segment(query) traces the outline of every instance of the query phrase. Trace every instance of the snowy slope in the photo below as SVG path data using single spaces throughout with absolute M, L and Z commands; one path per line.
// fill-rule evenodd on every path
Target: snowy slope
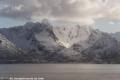
M 90 34 L 90 32 L 88 28 L 79 26 L 79 25 L 75 26 L 68 26 L 62 27 L 64 26 L 58 27 L 53 27 L 53 31 L 54 33 L 58 39 L 58 41 L 57 42 L 67 48 L 68 48 L 75 44 L 76 43 L 80 42 L 78 41 L 83 41 L 87 40 Z
M 0 49 L 1 53 L 3 50 L 8 50 L 13 52 L 13 53 L 17 51 L 16 48 L 13 43 L 8 40 L 4 35 L 0 34 Z M 3 53 L 4 53 L 5 52 L 3 52 Z

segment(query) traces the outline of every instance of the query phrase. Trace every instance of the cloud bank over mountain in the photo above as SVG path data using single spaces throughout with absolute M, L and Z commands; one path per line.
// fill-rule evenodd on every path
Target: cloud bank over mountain
M 14 18 L 21 19 L 34 20 L 38 21 L 45 18 L 48 18 L 52 20 L 62 21 L 79 22 L 81 23 L 79 24 L 87 25 L 92 24 L 94 23 L 96 19 L 104 18 L 111 19 L 120 19 L 120 4 L 119 6 L 120 0 L 0 0 L 0 16 Z

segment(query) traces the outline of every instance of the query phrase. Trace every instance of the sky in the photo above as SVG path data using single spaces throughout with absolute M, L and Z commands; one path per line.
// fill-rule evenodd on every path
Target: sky
M 116 32 L 120 31 L 120 0 L 0 0 L 0 27 L 9 27 L 13 26 L 22 25 L 29 21 L 40 21 L 43 19 L 48 19 L 51 21 L 58 22 L 56 23 L 62 22 L 73 23 L 77 23 L 81 25 L 87 25 L 85 26 L 95 25 L 95 28 L 102 30 L 102 31 L 111 33 L 112 32 Z

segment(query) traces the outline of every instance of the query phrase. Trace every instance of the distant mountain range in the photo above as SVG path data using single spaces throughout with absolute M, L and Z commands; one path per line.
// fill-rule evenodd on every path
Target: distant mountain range
M 38 23 L 29 22 L 22 26 L 20 26 L 9 28 L 1 28 L 0 31 L 0 63 L 120 63 L 120 42 L 113 37 L 114 35 L 112 34 L 104 33 L 98 30 L 95 30 L 89 27 L 85 26 L 75 25 L 77 26 L 53 26 L 49 23 Z

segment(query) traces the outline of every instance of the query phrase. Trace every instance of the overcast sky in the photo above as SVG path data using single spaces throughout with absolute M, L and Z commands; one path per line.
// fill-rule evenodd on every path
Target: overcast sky
M 0 25 L 1 27 L 5 27 L 19 25 L 23 24 L 28 21 L 40 21 L 45 18 L 51 20 L 51 21 L 64 22 L 74 23 L 78 23 L 81 25 L 91 25 L 95 24 L 98 29 L 108 32 L 115 32 L 120 31 L 120 0 L 0 0 Z

